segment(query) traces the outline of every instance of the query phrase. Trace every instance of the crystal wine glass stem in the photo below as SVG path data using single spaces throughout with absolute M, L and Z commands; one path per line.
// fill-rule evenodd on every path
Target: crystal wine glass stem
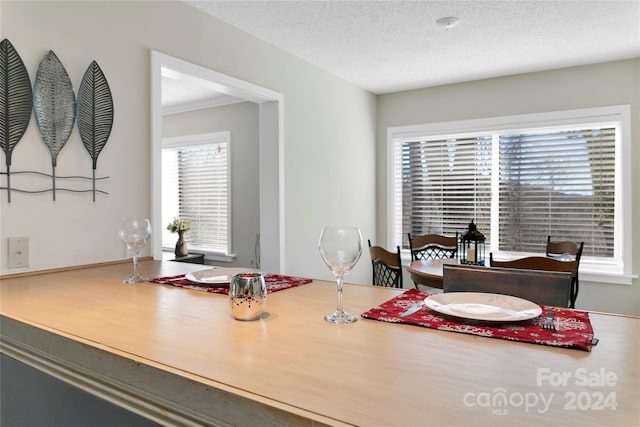
M 133 251 L 131 252 L 132 254 L 133 262 L 134 274 L 133 272 L 134 277 L 137 277 L 138 275 L 138 255 L 137 251 Z
M 342 300 L 343 280 L 343 276 L 337 276 L 336 280 L 337 282 L 337 311 L 338 311 L 342 312 L 343 310 Z

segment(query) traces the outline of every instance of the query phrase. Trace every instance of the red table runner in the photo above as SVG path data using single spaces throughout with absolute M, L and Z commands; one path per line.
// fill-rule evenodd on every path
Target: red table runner
M 411 324 L 439 330 L 450 331 L 495 338 L 552 346 L 578 349 L 591 352 L 591 347 L 598 342 L 593 336 L 593 329 L 587 312 L 548 306 L 541 306 L 543 315 L 550 311 L 555 312 L 556 331 L 542 329 L 543 316 L 529 320 L 517 322 L 486 322 L 449 316 L 424 308 L 413 314 L 405 317 L 399 315 L 430 295 L 415 289 L 411 289 L 362 314 L 362 317 L 385 322 Z
M 184 274 L 181 275 L 149 279 L 149 282 L 161 284 L 165 284 L 212 293 L 217 293 L 228 294 L 229 290 L 228 286 L 226 287 L 216 287 L 202 286 L 185 278 Z M 312 279 L 301 278 L 297 277 L 271 274 L 265 274 L 264 276 L 266 288 L 268 293 L 275 292 L 304 284 L 312 282 Z

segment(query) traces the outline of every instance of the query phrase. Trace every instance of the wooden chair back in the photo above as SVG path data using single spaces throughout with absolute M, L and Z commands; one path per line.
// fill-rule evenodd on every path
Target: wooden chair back
M 400 248 L 398 245 L 396 253 L 391 252 L 380 246 L 372 246 L 368 239 L 369 251 L 372 263 L 373 279 L 373 285 L 378 286 L 402 288 L 403 282 L 401 256 Z
M 424 259 L 455 258 L 457 251 L 457 235 L 454 237 L 450 237 L 437 234 L 428 234 L 412 238 L 411 234 L 408 232 L 408 237 L 412 261 Z
M 565 254 L 572 255 L 577 262 L 576 273 L 574 277 L 573 284 L 570 307 L 575 309 L 575 303 L 579 290 L 579 276 L 577 272 L 578 270 L 584 244 L 584 242 L 580 242 L 579 244 L 569 241 L 563 241 L 551 242 L 551 236 L 548 236 L 546 248 L 546 256 L 557 258 Z
M 572 276 L 572 286 L 569 301 L 569 308 L 575 308 L 575 302 L 577 295 L 577 281 L 578 275 L 579 259 L 568 261 L 539 256 L 526 257 L 513 260 L 503 261 L 497 261 L 493 259 L 492 253 L 490 253 L 490 266 L 496 267 L 520 269 L 537 270 L 563 272 L 569 272 Z
M 496 267 L 520 269 L 538 270 L 551 271 L 568 272 L 575 276 L 578 274 L 578 260 L 568 261 L 563 261 L 556 259 L 546 257 L 538 256 L 525 257 L 513 260 L 499 261 L 493 259 L 492 253 L 490 253 L 490 267 Z
M 529 270 L 468 265 L 456 265 L 444 264 L 443 269 L 443 286 L 444 292 L 482 292 L 503 294 L 523 298 L 540 305 L 545 305 L 568 308 L 572 280 L 572 275 L 568 272 Z
M 576 243 L 569 241 L 551 241 L 551 236 L 548 236 L 546 247 L 546 256 L 551 257 L 557 257 L 563 254 L 567 254 L 571 255 L 579 262 L 583 250 L 584 242 Z

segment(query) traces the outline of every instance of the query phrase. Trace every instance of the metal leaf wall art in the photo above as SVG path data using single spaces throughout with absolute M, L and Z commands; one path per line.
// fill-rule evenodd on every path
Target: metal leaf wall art
M 34 109 L 37 125 L 43 141 L 50 151 L 52 158 L 53 198 L 55 202 L 56 194 L 55 169 L 57 165 L 57 156 L 68 140 L 73 128 L 75 117 L 75 97 L 70 79 L 65 68 L 51 49 L 40 62 L 36 76 L 34 88 Z
M 96 199 L 96 193 L 109 194 L 96 188 L 96 182 L 110 177 L 96 177 L 97 160 L 109 137 L 113 126 L 114 108 L 111 92 L 105 76 L 96 61 L 92 62 L 85 72 L 78 93 L 78 104 L 74 94 L 71 80 L 65 68 L 53 51 L 49 51 L 39 63 L 33 90 L 25 65 L 15 49 L 7 38 L 0 43 L 0 147 L 4 150 L 7 171 L 0 174 L 7 177 L 7 187 L 0 186 L 0 190 L 7 190 L 10 204 L 12 190 L 21 193 L 39 193 L 52 192 L 54 202 L 56 198 L 56 190 L 79 193 L 92 191 L 94 203 Z M 12 155 L 14 149 L 28 128 L 33 108 L 38 130 L 44 143 L 51 153 L 52 174 L 37 171 L 17 170 L 11 171 Z M 76 118 L 81 139 L 92 160 L 93 175 L 91 177 L 75 175 L 65 176 L 56 176 L 57 158 L 72 133 Z M 50 178 L 53 184 L 50 188 L 38 189 L 27 189 L 17 186 L 11 187 L 11 174 L 19 176 L 30 175 L 32 179 Z M 56 186 L 56 179 L 74 182 L 81 180 L 92 180 L 92 188 L 88 189 L 73 185 L 69 188 Z
M 32 102 L 32 91 L 31 84 L 27 70 L 20 56 L 8 39 L 3 39 L 0 43 L 0 144 L 5 154 L 8 202 L 11 202 L 11 194 L 10 171 L 12 152 L 26 131 L 31 118 Z
M 113 102 L 109 86 L 104 74 L 96 61 L 92 61 L 84 75 L 78 92 L 77 115 L 77 124 L 81 139 L 93 162 L 93 200 L 95 201 L 95 178 L 98 156 L 106 144 L 112 129 L 114 113 Z

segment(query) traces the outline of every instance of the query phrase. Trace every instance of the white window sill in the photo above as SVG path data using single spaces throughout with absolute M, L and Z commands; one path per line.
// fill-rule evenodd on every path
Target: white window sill
M 237 257 L 237 254 L 226 254 L 214 252 L 210 252 L 202 251 L 198 253 L 203 253 L 205 256 L 205 260 L 215 261 L 220 262 L 234 262 Z
M 601 283 L 621 285 L 631 285 L 633 280 L 639 276 L 635 274 L 625 274 L 609 272 L 596 271 L 583 269 L 581 267 L 579 274 L 580 283 L 584 282 Z
M 199 250 L 190 250 L 189 253 L 192 254 L 204 254 L 205 258 L 205 261 L 228 262 L 234 262 L 237 257 L 237 254 L 227 254 L 216 252 L 205 251 Z M 167 247 L 163 252 L 163 259 L 170 259 L 174 258 L 173 250 L 169 250 Z

